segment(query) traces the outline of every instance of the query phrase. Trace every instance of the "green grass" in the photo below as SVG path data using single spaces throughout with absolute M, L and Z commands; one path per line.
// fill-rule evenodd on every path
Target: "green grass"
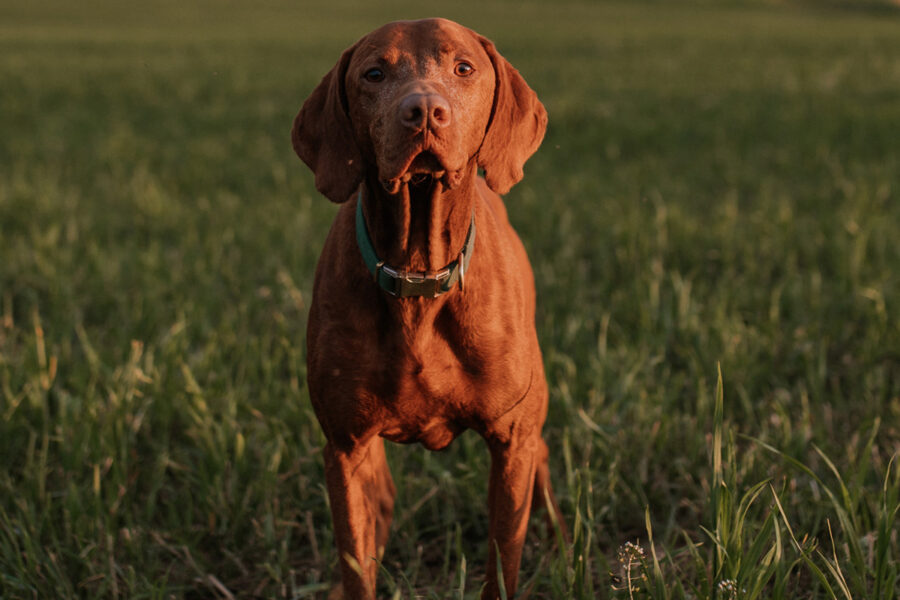
M 528 538 L 521 577 L 532 598 L 897 598 L 900 570 L 897 512 L 900 494 L 900 13 L 883 4 L 511 2 L 306 3 L 150 2 L 135 8 L 111 2 L 0 4 L 0 598 L 175 598 L 242 597 L 323 598 L 336 567 L 320 454 L 323 441 L 305 389 L 304 331 L 314 265 L 335 208 L 315 192 L 311 175 L 291 152 L 288 131 L 297 108 L 342 49 L 385 20 L 433 15 L 452 17 L 491 37 L 539 93 L 551 116 L 547 139 L 506 201 L 538 275 L 538 324 L 552 397 L 547 427 L 554 479 L 574 541 L 556 548 L 538 526 Z M 393 446 L 388 451 L 398 489 L 397 516 L 378 584 L 384 597 L 477 598 L 486 552 L 486 448 L 474 434 L 465 434 L 445 453 Z

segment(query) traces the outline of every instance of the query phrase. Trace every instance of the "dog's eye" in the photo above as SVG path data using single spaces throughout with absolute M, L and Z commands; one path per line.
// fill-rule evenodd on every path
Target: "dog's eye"
M 458 62 L 455 67 L 454 72 L 457 76 L 464 77 L 468 76 L 474 72 L 474 68 L 468 63 L 464 62 Z
M 367 81 L 372 82 L 378 82 L 382 81 L 385 77 L 384 73 L 381 69 L 377 68 L 372 68 L 364 73 L 364 77 Z

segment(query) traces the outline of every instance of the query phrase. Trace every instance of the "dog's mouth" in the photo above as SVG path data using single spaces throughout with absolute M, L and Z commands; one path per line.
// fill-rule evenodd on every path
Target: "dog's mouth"
M 441 177 L 446 170 L 439 159 L 431 152 L 426 150 L 419 153 L 413 158 L 407 170 L 407 174 L 411 175 L 412 179 L 422 175 L 431 175 L 437 177 Z
M 428 150 L 424 150 L 413 156 L 405 170 L 399 176 L 382 180 L 383 187 L 388 193 L 397 194 L 403 185 L 409 185 L 418 188 L 430 188 L 434 183 L 439 182 L 447 189 L 454 187 L 461 177 L 460 171 L 448 169 L 435 154 Z

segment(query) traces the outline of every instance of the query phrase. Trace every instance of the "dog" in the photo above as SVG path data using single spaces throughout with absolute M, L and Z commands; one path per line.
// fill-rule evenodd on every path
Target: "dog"
M 450 20 L 429 19 L 389 23 L 350 46 L 309 96 L 293 122 L 292 143 L 297 154 L 315 174 L 315 186 L 324 196 L 341 205 L 325 242 L 316 271 L 307 332 L 308 390 L 327 443 L 322 452 L 342 579 L 328 598 L 373 599 L 377 568 L 389 534 L 395 493 L 382 442 L 419 443 L 431 450 L 443 449 L 466 428 L 480 433 L 492 456 L 488 486 L 489 554 L 481 599 L 499 598 L 497 552 L 507 597 L 513 598 L 531 505 L 545 505 L 557 523 L 563 524 L 550 481 L 547 448 L 541 434 L 548 407 L 548 393 L 536 331 L 534 277 L 522 243 L 511 226 L 501 196 L 522 178 L 524 162 L 540 147 L 548 116 L 533 90 L 488 39 Z

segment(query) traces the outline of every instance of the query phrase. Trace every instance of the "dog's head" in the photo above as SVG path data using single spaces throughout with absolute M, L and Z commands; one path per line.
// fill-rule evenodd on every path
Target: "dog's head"
M 324 77 L 295 117 L 291 137 L 296 152 L 315 174 L 317 189 L 335 203 L 347 200 L 367 175 L 374 175 L 390 193 L 396 193 L 402 185 L 427 177 L 438 179 L 448 188 L 458 184 L 467 169 L 483 168 L 489 187 L 502 194 L 523 177 L 522 166 L 540 144 L 546 128 L 546 110 L 518 72 L 497 51 L 492 42 L 464 27 L 442 18 L 390 23 L 367 35 L 344 52 L 335 67 Z

